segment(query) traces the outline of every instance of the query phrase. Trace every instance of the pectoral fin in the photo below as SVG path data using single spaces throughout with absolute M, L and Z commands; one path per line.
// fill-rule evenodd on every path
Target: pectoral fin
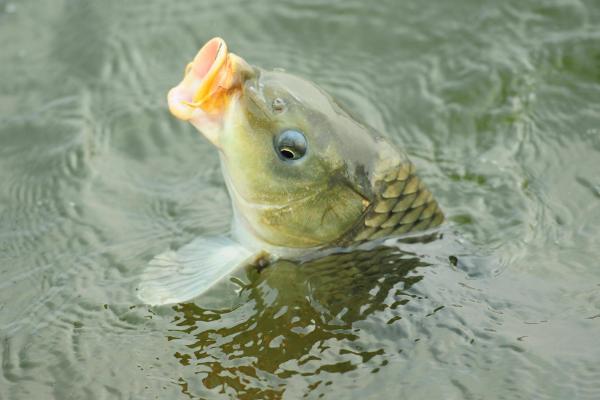
M 178 303 L 187 301 L 203 293 L 224 277 L 228 275 L 250 258 L 252 254 L 249 250 L 227 237 L 218 237 L 204 238 L 200 237 L 176 251 L 168 251 L 161 254 L 152 259 L 143 274 L 138 289 L 138 296 L 144 303 L 152 305 L 160 305 Z

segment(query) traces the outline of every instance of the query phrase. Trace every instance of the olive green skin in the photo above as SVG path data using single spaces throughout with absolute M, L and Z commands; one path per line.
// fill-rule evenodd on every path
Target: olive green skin
M 225 113 L 222 131 L 219 135 L 219 145 L 224 173 L 234 208 L 236 231 L 255 242 L 267 247 L 304 249 L 346 244 L 355 240 L 366 240 L 385 228 L 385 233 L 394 234 L 389 226 L 381 228 L 371 221 L 392 173 L 397 178 L 399 169 L 409 168 L 405 178 L 410 180 L 413 171 L 405 155 L 396 149 L 380 135 L 355 120 L 326 93 L 310 81 L 279 71 L 265 71 L 256 69 L 254 74 L 246 80 L 240 93 L 234 97 Z M 297 160 L 284 160 L 277 151 L 274 144 L 277 136 L 288 128 L 303 132 L 308 144 L 305 155 Z M 440 223 L 443 217 L 435 202 L 435 211 L 430 205 L 427 217 Z M 425 189 L 419 180 L 414 192 Z M 431 223 L 421 223 L 421 228 L 435 226 Z M 422 222 L 411 216 L 411 223 Z M 396 191 L 398 201 L 403 191 Z M 391 217 L 393 206 L 387 211 Z M 405 226 L 403 232 L 411 231 Z

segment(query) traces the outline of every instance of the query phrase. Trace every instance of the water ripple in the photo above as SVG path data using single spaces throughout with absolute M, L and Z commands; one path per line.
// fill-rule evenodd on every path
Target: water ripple
M 216 1 L 167 3 L 156 1 L 83 1 L 77 7 L 54 1 L 45 5 L 29 1 L 0 2 L 0 34 L 5 44 L 0 60 L 0 313 L 0 398 L 385 398 L 598 398 L 600 377 L 597 363 L 600 279 L 597 268 L 600 216 L 597 169 L 600 162 L 598 8 L 592 0 L 499 3 L 458 0 L 437 4 L 385 0 L 367 8 L 362 1 Z M 401 242 L 384 252 L 296 265 L 285 261 L 262 271 L 240 271 L 195 303 L 153 308 L 140 305 L 134 293 L 140 271 L 155 254 L 181 246 L 199 235 L 227 232 L 231 215 L 216 152 L 190 127 L 168 116 L 164 93 L 181 78 L 182 66 L 208 38 L 222 35 L 233 50 L 258 66 L 283 68 L 318 82 L 361 118 L 407 151 L 450 220 L 439 239 L 428 243 Z

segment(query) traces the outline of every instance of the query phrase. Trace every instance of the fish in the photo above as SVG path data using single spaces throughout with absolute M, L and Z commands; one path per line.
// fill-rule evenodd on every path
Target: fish
M 218 150 L 223 175 L 233 210 L 233 217 L 230 234 L 213 237 L 199 237 L 176 251 L 167 251 L 151 260 L 144 271 L 138 289 L 138 296 L 145 304 L 158 305 L 186 302 L 200 295 L 243 265 L 263 268 L 280 259 L 307 260 L 380 244 L 388 238 L 399 237 L 416 232 L 430 232 L 443 223 L 444 213 L 417 173 L 408 156 L 383 135 L 359 120 L 343 105 L 312 81 L 280 69 L 266 70 L 252 65 L 229 50 L 224 40 L 218 37 L 208 41 L 185 68 L 183 80 L 168 92 L 167 99 L 170 112 L 177 119 L 189 122 Z

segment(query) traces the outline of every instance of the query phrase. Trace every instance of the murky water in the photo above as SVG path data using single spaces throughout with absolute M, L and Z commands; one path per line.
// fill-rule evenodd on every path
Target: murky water
M 352 398 L 471 399 L 599 399 L 600 395 L 600 7 L 596 0 L 399 2 L 235 1 L 0 1 L 0 399 Z M 227 232 L 231 215 L 216 153 L 193 129 L 167 113 L 165 92 L 180 80 L 183 66 L 208 38 L 222 35 L 233 51 L 262 67 L 281 67 L 316 81 L 406 150 L 449 217 L 443 239 L 421 244 L 402 243 L 384 253 L 356 255 L 353 259 L 326 259 L 300 266 L 282 262 L 261 272 L 242 271 L 191 304 L 151 308 L 141 304 L 134 293 L 139 274 L 151 257 L 169 248 L 177 248 L 203 234 Z

